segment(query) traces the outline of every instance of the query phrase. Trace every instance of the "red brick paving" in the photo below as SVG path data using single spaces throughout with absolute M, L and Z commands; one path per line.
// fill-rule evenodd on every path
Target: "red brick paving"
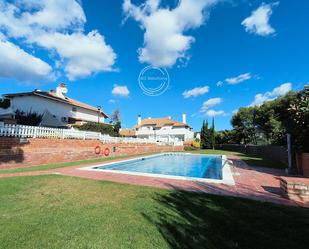
M 45 171 L 29 172 L 9 174 L 0 174 L 0 177 L 41 175 L 44 174 L 58 173 L 63 175 L 80 177 L 89 179 L 109 181 L 121 183 L 170 189 L 178 189 L 190 191 L 204 192 L 211 194 L 239 197 L 285 205 L 289 205 L 309 207 L 309 206 L 303 203 L 289 200 L 281 196 L 279 176 L 284 176 L 284 170 L 250 167 L 236 157 L 228 157 L 233 162 L 232 171 L 234 175 L 235 186 L 222 184 L 197 182 L 182 180 L 160 178 L 141 176 L 129 175 L 105 172 L 78 170 L 83 166 L 77 166 Z
M 191 191 L 205 192 L 206 193 L 242 197 L 257 200 L 271 202 L 279 204 L 292 205 L 297 205 L 306 206 L 302 203 L 289 200 L 281 197 L 279 177 L 284 175 L 284 171 L 282 170 L 263 168 L 253 168 L 248 166 L 242 161 L 235 157 L 228 157 L 233 162 L 232 171 L 234 175 L 235 186 L 222 184 L 195 182 L 191 181 L 139 176 L 104 172 L 79 170 L 76 168 L 63 168 L 56 171 L 63 175 L 74 176 L 90 179 L 110 181 L 114 182 L 144 186 L 156 187 L 170 189 L 179 189 Z

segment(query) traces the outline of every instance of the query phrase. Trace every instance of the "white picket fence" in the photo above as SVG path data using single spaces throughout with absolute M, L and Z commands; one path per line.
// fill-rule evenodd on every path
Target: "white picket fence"
M 21 125 L 17 125 L 0 123 L 0 136 L 7 137 L 33 138 L 47 138 L 70 139 L 97 140 L 107 143 L 133 143 L 138 144 L 149 143 L 165 145 L 167 144 L 172 145 L 179 145 L 179 141 L 160 142 L 151 139 L 114 137 L 96 132 L 82 131 L 77 130 L 73 129 L 63 129 L 44 127 L 40 127 Z

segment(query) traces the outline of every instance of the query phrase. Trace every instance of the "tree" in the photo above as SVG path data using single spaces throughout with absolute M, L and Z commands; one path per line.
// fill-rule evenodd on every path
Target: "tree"
M 206 149 L 211 148 L 211 131 L 208 127 L 208 122 L 203 121 L 203 124 L 201 130 L 201 147 L 202 149 Z
M 112 113 L 111 122 L 114 124 L 118 122 L 121 122 L 121 118 L 119 109 L 118 108 Z
M 222 131 L 219 131 L 215 133 L 215 140 L 216 144 L 220 145 L 227 144 L 240 144 L 240 141 L 235 130 L 226 130 Z
M 211 132 L 211 142 L 212 148 L 214 151 L 215 147 L 215 122 L 213 117 L 212 121 Z
M 118 122 L 113 125 L 115 135 L 118 136 L 119 136 L 119 132 L 121 128 L 121 122 Z
M 291 123 L 292 125 L 286 127 L 287 131 L 292 134 L 294 142 L 297 147 L 297 151 L 309 152 L 309 96 L 309 85 L 306 85 L 304 90 L 300 92 L 299 92 L 294 100 L 291 104 L 289 109 L 289 113 L 291 116 L 292 121 Z
M 119 136 L 119 132 L 121 128 L 121 117 L 119 109 L 117 108 L 112 114 L 111 119 L 111 123 L 113 126 L 115 136 Z
M 248 144 L 252 143 L 256 145 L 256 129 L 255 122 L 257 107 L 248 107 L 246 108 L 240 108 L 238 112 L 237 113 L 233 115 L 231 123 L 232 123 L 233 127 L 237 133 L 239 137 L 241 143 Z

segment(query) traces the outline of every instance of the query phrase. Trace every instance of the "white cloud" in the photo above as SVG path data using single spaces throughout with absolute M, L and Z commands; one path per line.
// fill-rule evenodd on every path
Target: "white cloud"
M 265 101 L 268 101 L 273 100 L 288 93 L 288 92 L 292 90 L 292 84 L 290 83 L 285 83 L 275 88 L 271 91 L 263 94 L 260 93 L 256 95 L 254 101 L 249 105 L 252 106 L 258 106 L 262 105 Z
M 205 112 L 210 108 L 215 106 L 221 103 L 222 103 L 223 99 L 221 98 L 211 98 L 209 99 L 203 103 L 202 107 L 201 108 L 201 112 Z
M 129 96 L 130 93 L 128 87 L 124 85 L 125 86 L 122 86 L 115 84 L 113 89 L 112 90 L 112 94 L 116 96 L 125 97 Z
M 12 78 L 23 81 L 33 81 L 51 79 L 52 77 L 52 69 L 50 65 L 38 58 L 26 52 L 22 49 L 12 43 L 8 41 L 4 41 L 0 40 L 0 77 L 8 78 Z
M 165 67 L 172 66 L 176 63 L 178 59 L 188 59 L 186 52 L 190 49 L 191 45 L 195 40 L 194 36 L 184 35 L 184 32 L 193 29 L 200 27 L 205 21 L 209 14 L 210 8 L 220 0 L 181 0 L 175 9 L 165 8 L 159 8 L 161 0 L 147 0 L 144 4 L 137 6 L 131 3 L 131 0 L 124 0 L 123 5 L 123 10 L 126 15 L 135 19 L 141 25 L 141 29 L 145 30 L 144 37 L 144 46 L 139 49 L 139 60 L 143 63 L 149 63 L 154 66 L 160 66 Z
M 46 33 L 35 38 L 36 43 L 43 47 L 50 49 L 55 49 L 60 56 L 67 61 L 64 69 L 69 79 L 72 80 L 90 75 L 95 72 L 111 71 L 116 58 L 116 55 L 111 47 L 105 43 L 104 37 L 100 35 L 97 31 L 92 31 L 86 35 L 79 33 L 68 34 L 56 33 Z
M 269 23 L 270 16 L 272 15 L 272 9 L 273 7 L 278 5 L 280 3 L 278 2 L 270 4 L 265 4 L 263 3 L 259 8 L 252 12 L 251 16 L 250 16 L 243 20 L 242 24 L 245 28 L 247 32 L 253 33 L 262 36 L 266 36 L 275 33 L 275 30 Z
M 246 73 L 242 74 L 238 76 L 230 78 L 225 79 L 225 83 L 226 81 L 227 83 L 232 85 L 241 83 L 241 82 L 251 79 L 252 77 L 251 73 Z
M 206 115 L 210 117 L 221 116 L 226 115 L 226 113 L 222 110 L 218 111 L 212 110 L 208 110 L 206 113 Z
M 223 81 L 218 81 L 216 84 L 217 87 L 222 87 L 223 85 Z
M 81 29 L 83 24 L 86 22 L 86 18 L 82 8 L 78 1 L 74 0 L 39 0 L 41 1 L 33 0 L 19 0 L 14 2 L 14 4 L 6 3 L 0 3 L 0 24 L 5 27 L 9 35 L 13 37 L 21 37 L 40 32 L 44 30 L 53 31 L 61 30 L 69 28 L 77 28 Z
M 47 50 L 51 56 L 55 61 L 55 69 L 64 68 L 65 75 L 71 80 L 82 77 L 87 77 L 94 73 L 105 71 L 111 71 L 116 59 L 116 55 L 111 47 L 106 44 L 104 37 L 95 30 L 84 35 L 84 26 L 86 22 L 86 18 L 79 0 L 43 0 L 39 1 L 33 0 L 20 0 L 9 3 L 0 1 L 0 31 L 5 35 L 6 39 L 14 38 L 14 42 L 16 42 L 37 48 L 33 45 L 38 45 L 42 48 Z M 54 58 L 56 54 L 61 58 Z
M 184 98 L 196 97 L 202 95 L 203 95 L 209 92 L 209 88 L 208 86 L 204 86 L 202 87 L 197 87 L 190 90 L 187 90 L 181 94 L 185 97 Z

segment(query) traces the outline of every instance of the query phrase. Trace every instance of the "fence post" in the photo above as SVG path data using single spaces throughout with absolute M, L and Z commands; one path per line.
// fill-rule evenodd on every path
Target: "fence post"
M 34 127 L 34 131 L 33 138 L 36 138 L 37 136 L 37 127 Z

